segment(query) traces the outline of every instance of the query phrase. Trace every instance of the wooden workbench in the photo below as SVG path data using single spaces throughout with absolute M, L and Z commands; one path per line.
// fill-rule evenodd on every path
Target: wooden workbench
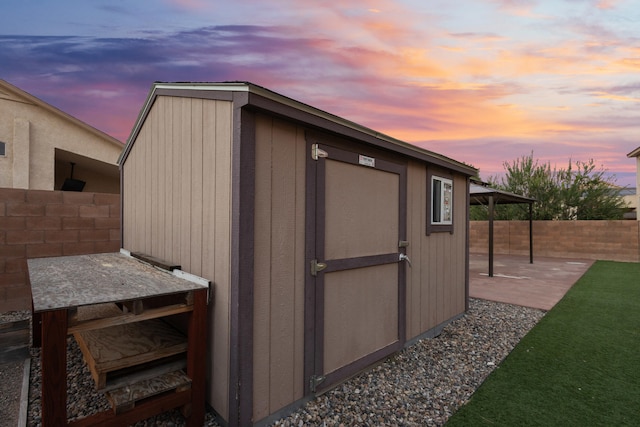
M 32 259 L 28 260 L 34 312 L 34 345 L 42 345 L 42 426 L 115 426 L 128 425 L 174 408 L 181 408 L 189 426 L 203 426 L 204 412 L 206 318 L 209 284 L 206 280 L 175 270 L 171 272 L 132 257 L 127 251 L 115 253 Z M 114 409 L 68 423 L 66 416 L 66 339 L 69 334 L 75 334 L 98 388 L 108 390 Z M 167 372 L 154 363 L 145 375 L 144 371 L 152 359 L 147 356 L 151 353 L 164 357 L 170 354 L 161 345 L 169 341 L 173 357 L 184 350 L 172 333 L 158 332 L 156 336 L 149 332 L 158 329 L 161 318 L 182 313 L 187 316 L 186 357 L 186 372 Z M 105 355 L 102 337 L 124 337 L 113 340 L 123 347 L 127 340 L 135 344 L 133 350 L 118 350 L 114 344 L 107 348 L 126 354 L 125 362 L 120 362 Z M 130 369 L 142 367 L 129 376 L 140 378 L 135 384 L 129 380 L 118 379 L 125 387 L 117 388 L 117 384 L 107 387 L 114 366 Z M 155 393 L 139 398 L 136 393 L 142 389 L 157 389 Z M 175 381 L 177 385 L 169 386 L 169 391 L 160 387 Z M 143 335 L 136 339 L 137 326 Z M 179 363 L 173 358 L 169 365 Z

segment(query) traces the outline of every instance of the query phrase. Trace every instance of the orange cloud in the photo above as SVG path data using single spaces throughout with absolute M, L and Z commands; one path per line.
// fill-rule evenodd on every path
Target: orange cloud
M 595 92 L 594 95 L 599 98 L 607 99 L 611 100 L 629 102 L 640 102 L 640 98 L 637 98 L 619 95 L 612 94 L 604 92 Z
M 596 5 L 597 8 L 603 10 L 613 9 L 617 6 L 618 0 L 599 0 Z

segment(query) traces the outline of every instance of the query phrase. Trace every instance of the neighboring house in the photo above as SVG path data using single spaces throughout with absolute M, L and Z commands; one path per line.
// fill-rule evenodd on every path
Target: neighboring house
M 640 215 L 638 215 L 638 209 L 640 206 L 640 194 L 637 189 L 640 189 L 640 146 L 627 155 L 627 157 L 636 159 L 636 188 L 634 200 L 630 204 L 631 207 L 635 207 L 636 219 L 640 221 Z
M 0 79 L 0 188 L 83 191 L 105 193 L 120 193 L 117 160 L 124 146 L 121 142 L 14 86 Z
M 464 315 L 468 299 L 468 236 L 469 178 L 478 172 L 470 166 L 401 141 L 249 83 L 156 83 L 150 92 L 119 162 L 122 170 L 123 248 L 165 260 L 214 283 L 208 318 L 207 401 L 230 426 L 265 422 L 304 403 L 308 397 L 321 392 L 421 338 L 436 336 L 447 323 Z
M 623 188 L 619 190 L 619 196 L 622 197 L 627 206 L 624 215 L 624 219 L 630 219 L 634 220 L 637 219 L 637 215 L 639 198 L 636 187 L 629 188 Z

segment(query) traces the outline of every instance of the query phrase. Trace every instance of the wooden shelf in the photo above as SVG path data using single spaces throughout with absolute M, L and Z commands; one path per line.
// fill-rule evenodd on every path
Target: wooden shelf
M 201 426 L 204 420 L 205 402 L 205 372 L 207 312 L 210 283 L 204 279 L 181 272 L 166 272 L 157 267 L 159 261 L 153 259 L 142 262 L 122 252 L 118 254 L 98 254 L 28 260 L 34 315 L 34 346 L 42 346 L 42 427 L 69 425 L 74 427 L 130 425 L 173 408 L 180 408 L 189 427 Z M 74 334 L 98 390 L 103 391 L 114 408 L 72 421 L 66 419 L 67 390 L 66 341 L 69 334 Z M 188 333 L 187 337 L 163 319 L 184 313 L 178 321 Z
M 159 318 L 192 311 L 194 306 L 185 304 L 177 304 L 155 308 L 146 309 L 139 314 L 124 311 L 115 304 L 110 303 L 96 305 L 83 307 L 79 307 L 76 313 L 70 317 L 68 331 L 69 335 L 79 332 L 98 329 Z
M 105 394 L 112 406 L 116 414 L 133 409 L 139 403 L 143 402 L 151 397 L 170 392 L 179 392 L 190 389 L 191 384 L 191 380 L 182 370 L 171 372 L 115 389 L 106 393 Z
M 134 323 L 129 323 L 98 329 L 76 332 L 74 336 L 81 349 L 92 376 L 96 384 L 96 389 L 101 390 L 107 387 L 112 376 L 117 376 L 117 372 L 139 366 L 143 370 L 146 363 L 147 364 L 187 352 L 187 340 L 184 335 L 161 319 L 152 319 Z

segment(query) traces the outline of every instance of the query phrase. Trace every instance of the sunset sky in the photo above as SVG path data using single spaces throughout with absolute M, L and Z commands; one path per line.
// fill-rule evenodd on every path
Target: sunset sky
M 94 1 L 3 0 L 0 16 L 0 78 L 125 142 L 153 81 L 249 81 L 389 135 L 478 167 L 483 178 L 503 172 L 503 163 L 531 153 L 542 161 L 565 168 L 569 160 L 594 161 L 616 175 L 618 184 L 635 186 L 635 161 L 625 156 L 640 145 L 640 1 L 634 0 L 346 0 L 331 2 L 308 0 L 154 0 L 98 0 Z

